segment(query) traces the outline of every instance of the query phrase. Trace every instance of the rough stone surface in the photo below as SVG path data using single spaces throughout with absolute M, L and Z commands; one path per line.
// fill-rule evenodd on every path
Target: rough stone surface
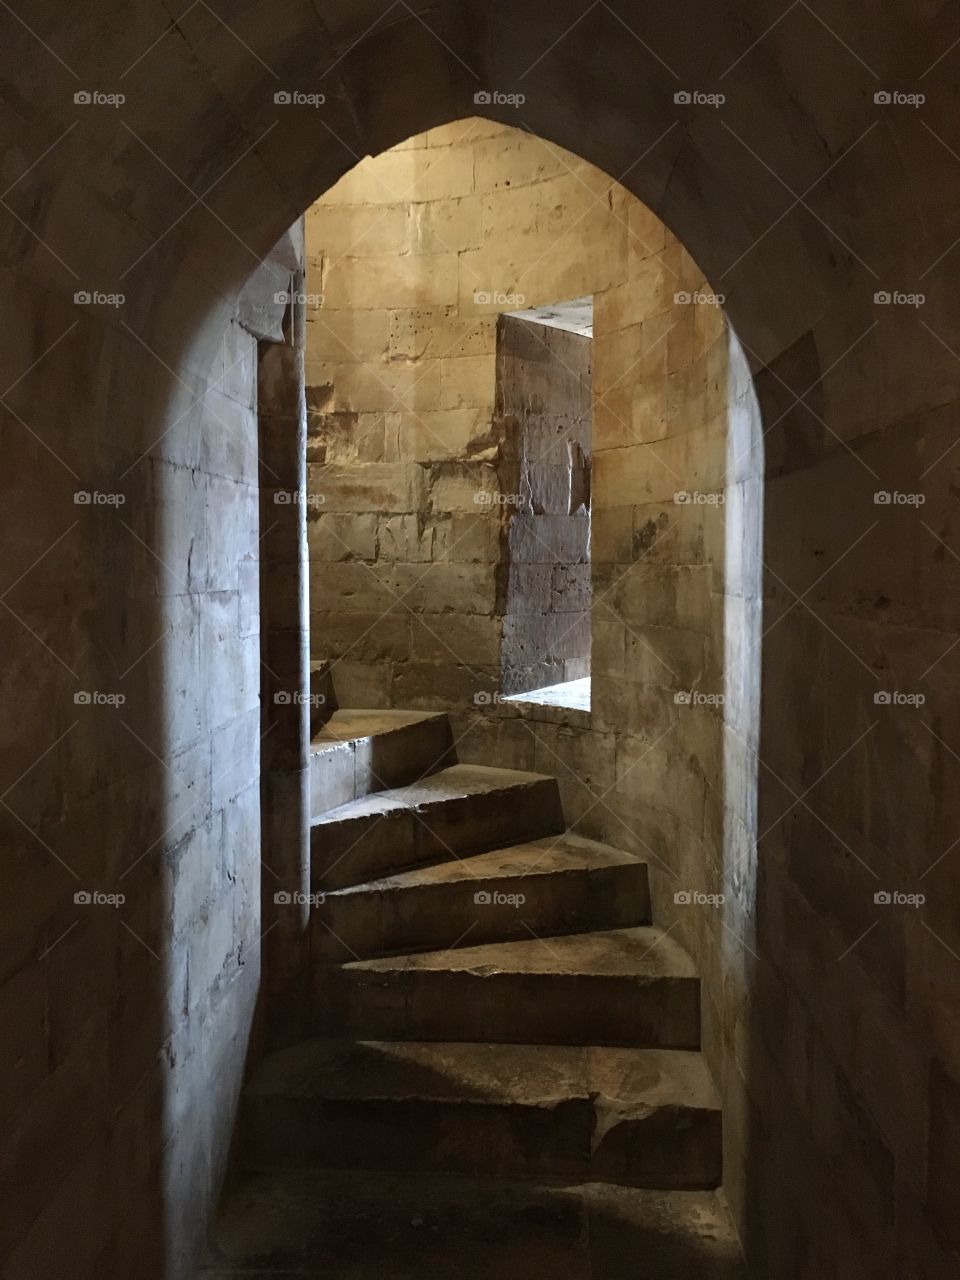
M 656 927 L 635 928 L 472 946 L 318 967 L 315 972 L 317 1032 L 339 1029 L 362 1038 L 466 1040 L 524 1043 L 532 1040 L 560 1044 L 618 1044 L 644 1047 L 697 1048 L 700 1042 L 699 980 L 687 955 Z
M 531 919 L 541 936 L 649 923 L 650 914 L 646 864 L 634 856 L 569 834 L 445 862 L 326 894 L 316 918 L 316 953 L 342 960 L 409 950 L 422 950 L 452 945 L 469 936 L 471 945 L 528 936 Z M 486 909 L 478 913 L 478 897 Z
M 573 1187 L 463 1178 L 336 1173 L 303 1175 L 275 1172 L 252 1176 L 231 1201 L 199 1280 L 268 1280 L 329 1275 L 331 1266 L 346 1280 L 369 1280 L 386 1272 L 399 1280 L 420 1280 L 426 1272 L 480 1280 L 493 1274 L 508 1280 L 524 1280 L 543 1272 L 562 1280 L 743 1280 L 736 1241 L 725 1221 L 722 1207 L 713 1193 L 696 1191 L 647 1191 L 596 1184 Z
M 482 851 L 508 842 L 562 833 L 564 821 L 555 779 L 546 776 L 484 766 L 455 764 L 407 786 L 357 799 L 320 815 L 311 826 L 312 884 L 319 890 L 360 883 L 406 867 Z
M 270 1056 L 252 1079 L 245 1096 L 245 1157 L 250 1166 L 314 1166 L 577 1178 L 660 1188 L 715 1188 L 720 1181 L 720 1114 L 715 1092 L 700 1054 L 652 1050 L 429 1043 L 342 1043 L 313 1040 Z
M 423 714 L 394 711 L 363 711 L 337 710 L 331 714 L 313 736 L 311 744 L 311 811 L 314 816 L 374 792 L 405 785 L 452 762 L 449 718 L 441 714 Z
M 344 828 L 350 855 L 359 845 L 402 864 L 414 851 L 393 835 L 397 815 L 425 815 L 451 841 L 437 864 L 345 890 L 317 893 L 311 903 L 317 1018 L 327 1023 L 330 1036 L 291 1045 L 267 1056 L 251 1076 L 243 1100 L 240 1191 L 225 1203 L 210 1259 L 222 1262 L 236 1205 L 255 1184 L 254 1170 L 290 1169 L 310 1187 L 313 1172 L 332 1168 L 413 1174 L 484 1175 L 483 1197 L 496 1193 L 496 1179 L 522 1177 L 529 1195 L 538 1179 L 576 1179 L 584 1187 L 598 1181 L 663 1191 L 718 1188 L 722 1177 L 722 1125 L 717 1092 L 699 1051 L 698 981 L 687 958 L 652 928 L 608 928 L 647 920 L 646 866 L 631 855 L 570 834 L 513 844 L 506 842 L 560 809 L 543 808 L 547 778 L 455 764 L 401 789 L 375 793 L 322 815 L 315 827 Z M 361 726 L 373 728 L 372 740 L 404 730 L 423 735 L 431 720 L 397 725 L 398 713 L 338 713 L 323 732 L 334 739 Z M 284 1266 L 291 1248 L 263 1224 L 244 1260 Z M 272 1222 L 285 1213 L 283 1184 L 268 1182 Z M 365 961 L 344 957 L 405 946 L 405 955 Z M 428 950 L 437 930 L 458 929 L 444 951 Z M 294 1230 L 312 1240 L 313 1214 L 303 1211 Z M 476 941 L 520 933 L 525 942 L 475 945 Z M 441 980 L 396 985 L 397 975 Z M 337 772 L 338 764 L 321 756 L 317 768 Z M 376 1025 L 387 1038 L 373 1040 L 364 1025 Z M 491 839 L 505 846 L 483 855 Z M 479 796 L 483 807 L 460 811 Z
M 960 1075 L 955 1003 L 957 730 L 956 405 L 958 138 L 952 17 L 942 6 L 806 6 L 649 3 L 639 32 L 630 12 L 573 2 L 453 4 L 379 23 L 364 6 L 249 3 L 179 15 L 146 0 L 117 23 L 115 6 L 36 2 L 4 17 L 4 207 L 1 216 L 4 549 L 4 813 L 3 1003 L 17 1055 L 3 1089 L 18 1137 L 6 1177 L 3 1269 L 16 1280 L 70 1270 L 75 1275 L 184 1275 L 232 1117 L 231 1075 L 245 1052 L 239 978 L 251 1000 L 259 936 L 244 902 L 256 892 L 255 817 L 258 667 L 248 563 L 231 587 L 222 550 L 256 545 L 220 515 L 232 486 L 255 510 L 249 343 L 228 328 L 239 286 L 286 228 L 362 156 L 479 112 L 487 118 L 461 126 L 502 152 L 501 123 L 519 119 L 545 142 L 536 174 L 558 172 L 557 143 L 621 180 L 667 224 L 719 290 L 756 375 L 765 433 L 763 706 L 759 742 L 727 753 L 723 788 L 696 788 L 691 746 L 632 770 L 615 799 L 624 822 L 676 849 L 681 887 L 709 886 L 724 863 L 733 870 L 727 917 L 676 912 L 705 977 L 706 1046 L 720 1078 L 728 1118 L 726 1185 L 758 1276 L 952 1280 L 958 1269 L 933 1172 L 952 1147 L 927 1152 L 932 1110 L 949 1115 L 951 1088 L 930 1083 L 935 1061 L 949 1081 Z M 615 626 L 594 647 L 621 678 L 605 702 L 640 744 L 654 741 L 658 703 L 626 677 L 669 640 L 685 672 L 706 632 L 634 623 Z M 67 934 L 75 882 L 56 858 L 102 884 L 155 841 L 128 921 L 162 959 L 159 967 L 112 915 Z M 216 945 L 181 947 L 173 935 L 167 854 L 178 848 L 199 883 L 221 877 L 196 915 L 225 944 L 201 1040 L 202 991 L 185 979 L 214 969 Z M 72 729 L 77 686 L 111 690 L 122 673 L 144 748 L 103 707 Z M 577 770 L 566 791 L 582 815 L 612 781 L 599 738 L 589 760 L 558 733 Z M 92 506 L 74 528 L 76 490 L 108 492 L 143 453 L 126 490 L 128 535 Z M 535 752 L 525 724 L 504 719 L 475 748 L 504 766 Z M 135 62 L 123 111 L 74 102 L 79 86 L 111 88 Z M 648 547 L 652 515 L 618 513 L 608 536 Z M 323 75 L 329 112 L 273 101 L 279 86 L 311 90 Z M 725 86 L 725 110 L 675 100 L 714 77 Z M 650 491 L 639 463 L 606 476 L 623 498 Z M 123 310 L 72 301 L 86 286 L 125 291 Z M 922 113 L 875 96 L 920 83 L 927 101 Z M 924 910 L 872 901 L 878 891 L 914 892 L 923 876 Z M 875 304 L 877 290 L 911 289 L 926 293 L 923 307 Z M 563 250 L 560 297 L 577 297 L 578 251 Z M 675 815 L 701 797 L 712 846 Z M 925 508 L 873 503 L 877 491 L 924 492 Z M 660 450 L 680 476 L 699 454 L 693 442 Z M 750 775 L 758 778 L 758 823 L 738 825 Z M 662 254 L 653 229 L 631 210 L 626 229 Z M 875 693 L 923 692 L 924 706 L 874 703 Z M 545 221 L 519 269 L 564 231 Z M 657 432 L 678 402 L 652 387 Z M 513 198 L 501 185 L 479 202 L 481 219 Z M 638 1253 L 614 1238 L 621 1273 L 636 1273 Z M 221 769 L 235 759 L 241 787 L 228 799 Z M 522 112 L 492 98 L 517 87 L 527 96 Z M 388 701 L 387 681 L 367 670 L 370 688 Z M 347 661 L 343 676 L 358 687 L 364 667 Z

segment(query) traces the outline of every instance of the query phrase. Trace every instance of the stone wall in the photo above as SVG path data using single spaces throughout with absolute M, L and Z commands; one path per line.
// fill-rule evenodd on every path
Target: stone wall
M 311 208 L 307 215 L 309 456 L 312 656 L 334 660 L 337 696 L 347 704 L 461 707 L 500 688 L 512 495 L 517 491 L 515 422 L 496 412 L 497 318 L 502 312 L 609 290 L 625 279 L 628 250 L 627 193 L 589 165 L 536 137 L 481 119 L 470 119 L 413 137 L 385 154 L 366 159 Z M 587 641 L 582 623 L 574 655 L 583 658 Z M 576 252 L 565 231 L 576 226 Z
M 761 840 L 752 928 L 719 954 L 748 976 L 723 986 L 723 1056 L 745 1088 L 724 1094 L 741 1185 L 738 1209 L 757 1276 L 789 1280 L 955 1280 L 958 1093 L 956 866 L 957 785 L 956 440 L 960 380 L 956 229 L 960 174 L 953 15 L 943 6 L 874 6 L 838 0 L 826 18 L 760 0 L 740 8 L 651 0 L 639 31 L 629 13 L 573 0 L 449 5 L 384 17 L 366 5 L 235 5 L 222 23 L 200 5 L 175 24 L 159 0 L 144 0 L 119 24 L 114 4 L 35 0 L 24 20 L 5 15 L 1 125 L 5 170 L 0 230 L 4 484 L 3 752 L 5 875 L 13 881 L 3 922 L 4 1021 L 19 1045 L 4 1062 L 5 1097 L 19 1104 L 5 1176 L 16 1192 L 13 1234 L 33 1242 L 6 1270 L 23 1277 L 70 1267 L 75 1276 L 171 1274 L 144 1220 L 160 1206 L 169 1223 L 193 1221 L 194 1197 L 156 1178 L 161 1133 L 173 1167 L 204 1143 L 197 1099 L 218 1123 L 229 1100 L 216 1052 L 169 1077 L 167 1116 L 151 1095 L 103 1089 L 103 1009 L 115 1007 L 115 974 L 76 964 L 53 976 L 56 907 L 74 882 L 38 840 L 69 859 L 71 845 L 128 847 L 132 812 L 157 836 L 179 811 L 180 783 L 108 718 L 75 752 L 68 713 L 77 683 L 44 644 L 85 678 L 86 662 L 118 656 L 119 673 L 151 642 L 155 647 L 127 679 L 149 677 L 154 752 L 189 781 L 177 720 L 185 707 L 223 698 L 208 676 L 236 666 L 233 632 L 199 652 L 171 621 L 168 598 L 143 590 L 159 566 L 134 540 L 73 523 L 73 491 L 115 481 L 114 457 L 152 447 L 159 494 L 155 550 L 179 574 L 210 560 L 227 523 L 206 534 L 206 509 L 189 486 L 236 474 L 244 449 L 230 434 L 205 434 L 222 461 L 196 472 L 182 458 L 201 421 L 240 412 L 218 386 L 224 329 L 242 281 L 288 225 L 361 157 L 478 111 L 551 139 L 615 176 L 670 226 L 719 289 L 755 374 L 766 436 L 763 721 L 758 756 Z M 145 1045 L 176 965 L 123 983 Z M 64 1007 L 94 1020 L 90 1055 L 63 1073 L 48 1054 L 47 1025 L 78 1041 Z M 125 329 L 111 308 L 74 309 L 73 294 L 88 287 L 126 292 Z M 124 109 L 75 104 L 78 87 L 113 89 L 128 67 Z M 93 787 L 110 795 L 82 830 L 55 822 L 61 810 L 74 816 Z M 321 85 L 326 109 L 277 103 L 278 86 L 312 92 Z M 874 504 L 875 492 L 924 493 L 925 507 Z M 926 894 L 924 909 L 873 899 L 893 890 Z M 875 304 L 876 293 L 923 293 L 924 305 Z M 144 635 L 108 626 L 136 604 Z M 926 704 L 874 703 L 875 693 L 925 694 Z M 894 102 L 890 90 L 920 87 L 922 110 Z M 527 241 L 535 257 L 549 242 L 547 222 Z M 692 90 L 724 92 L 723 108 L 693 99 Z M 593 236 L 563 264 L 575 277 Z M 210 394 L 178 423 L 192 401 L 184 385 Z M 253 735 L 240 733 L 243 760 L 253 759 Z M 211 865 L 216 837 L 197 837 Z M 582 293 L 568 278 L 552 297 Z
M 460 256 L 481 242 L 481 200 L 475 190 L 473 144 L 458 145 L 441 130 L 362 163 L 313 206 L 307 214 L 308 310 L 307 382 L 312 656 L 336 661 L 336 692 L 343 705 L 408 705 L 468 697 L 480 678 L 483 688 L 496 688 L 499 659 L 498 574 L 501 508 L 474 500 L 497 492 L 502 448 L 493 426 L 496 314 L 476 309 L 470 292 L 461 297 Z M 477 125 L 474 135 L 494 146 L 497 127 Z
M 498 324 L 495 413 L 507 443 L 508 479 L 514 491 L 503 495 L 506 519 L 506 594 L 501 655 L 501 689 L 508 695 L 590 675 L 590 616 L 591 338 L 580 334 L 505 315 Z
M 461 759 L 557 774 L 571 826 L 648 858 L 657 919 L 694 954 L 703 972 L 705 1049 L 731 1115 L 727 1152 L 731 1194 L 743 1221 L 744 1138 L 738 1127 L 747 1085 L 730 1047 L 732 991 L 746 991 L 756 870 L 762 455 L 757 404 L 744 353 L 724 320 L 721 297 L 658 217 L 605 176 L 535 137 L 467 120 L 413 139 L 389 153 L 362 163 L 307 214 L 307 245 L 316 296 L 308 339 L 308 394 L 314 398 L 311 486 L 311 600 L 314 656 L 332 658 L 332 682 L 343 705 L 376 702 L 449 709 Z M 532 521 L 510 508 L 521 487 L 516 417 L 493 403 L 497 350 L 490 306 L 532 307 L 588 295 L 594 296 L 590 410 L 592 423 L 592 713 L 524 712 L 496 698 L 500 613 L 510 625 L 511 561 Z M 582 530 L 565 539 L 560 533 L 525 576 L 540 600 L 583 554 Z M 551 350 L 542 327 L 502 318 L 501 389 L 515 384 L 517 354 Z M 472 443 L 446 436 L 431 394 L 453 400 L 453 388 L 471 401 Z M 409 331 L 411 311 L 389 309 L 442 286 L 449 292 L 416 312 L 418 343 L 397 348 L 392 334 Z M 418 422 L 424 457 L 384 464 L 382 452 Z M 398 567 L 391 527 L 400 521 L 418 532 L 419 563 Z M 482 536 L 486 558 L 465 573 L 451 549 L 459 536 L 472 549 Z M 451 240 L 426 254 L 411 237 L 442 223 Z M 382 204 L 384 183 L 394 190 L 406 179 L 408 204 Z M 470 325 L 482 333 L 483 352 L 462 354 Z M 389 409 L 402 377 L 414 410 Z M 582 438 L 573 413 L 565 442 L 572 450 Z M 583 339 L 561 332 L 552 354 Z M 458 518 L 467 523 L 441 538 L 436 531 Z M 442 179 L 462 183 L 445 202 Z M 392 260 L 379 235 L 393 235 L 394 254 Z M 368 230 L 377 252 L 363 258 Z M 458 356 L 439 355 L 454 340 Z
M 762 445 L 755 392 L 742 348 L 724 319 L 719 297 L 656 216 L 635 202 L 630 207 L 630 254 L 624 283 L 595 295 L 593 353 L 592 616 L 592 712 L 524 710 L 505 704 L 464 711 L 457 721 L 461 755 L 558 775 L 568 821 L 584 833 L 644 856 L 649 862 L 655 919 L 695 957 L 703 975 L 704 1048 L 731 1120 L 726 1130 L 726 1187 L 741 1223 L 745 1217 L 745 1142 L 740 1124 L 748 1082 L 731 1047 L 733 994 L 749 990 L 756 866 L 761 600 Z
M 237 324 L 233 306 L 213 306 L 204 340 L 183 351 L 175 337 L 140 339 L 136 316 L 31 294 L 20 295 L 28 320 L 4 350 L 2 382 L 13 385 L 2 414 L 2 504 L 8 514 L 3 648 L 7 658 L 7 713 L 1 739 L 4 909 L 0 926 L 0 1017 L 3 1023 L 0 1269 L 11 1280 L 58 1274 L 187 1276 L 224 1176 L 260 981 L 260 680 L 256 340 Z M 70 387 L 52 387 L 43 365 L 57 339 L 70 354 Z M 108 350 L 129 370 L 137 394 L 97 377 Z M 175 364 L 179 379 L 168 384 L 164 366 Z

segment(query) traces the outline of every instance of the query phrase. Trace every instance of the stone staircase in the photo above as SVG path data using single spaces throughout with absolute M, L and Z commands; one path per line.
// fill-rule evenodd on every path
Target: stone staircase
M 269 1054 L 250 1076 L 242 1103 L 241 1174 L 212 1234 L 202 1280 L 423 1280 L 435 1276 L 514 1280 L 741 1280 L 737 1244 L 715 1192 L 721 1181 L 721 1115 L 715 1091 L 700 1054 L 699 980 L 687 955 L 651 922 L 646 864 L 629 854 L 566 832 L 555 778 L 456 762 L 446 715 L 384 711 L 337 711 L 315 732 L 311 765 L 313 802 L 310 1029 L 314 1038 Z

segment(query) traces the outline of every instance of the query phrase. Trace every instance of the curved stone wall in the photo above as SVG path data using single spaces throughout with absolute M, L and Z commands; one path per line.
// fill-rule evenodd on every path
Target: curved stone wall
M 240 1060 L 258 941 L 255 915 L 218 892 L 258 875 L 255 819 L 241 829 L 252 847 L 222 836 L 234 797 L 212 782 L 239 758 L 239 788 L 254 786 L 258 723 L 237 568 L 251 542 L 224 514 L 251 485 L 240 440 L 252 441 L 243 347 L 224 346 L 237 289 L 288 226 L 361 157 L 468 114 L 517 123 L 518 112 L 491 93 L 523 93 L 522 125 L 613 175 L 666 222 L 719 290 L 754 373 L 765 428 L 763 689 L 757 889 L 738 940 L 722 933 L 741 980 L 722 981 L 726 1123 L 742 1172 L 736 1201 L 758 1275 L 951 1277 L 956 1274 L 955 1176 L 960 1085 L 955 1012 L 957 757 L 956 485 L 958 129 L 951 11 L 840 0 L 826 13 L 757 0 L 737 8 L 652 2 L 642 11 L 563 0 L 454 4 L 410 13 L 377 5 L 240 1 L 215 15 L 203 4 L 178 15 L 152 0 L 129 7 L 36 2 L 4 13 L 0 242 L 4 548 L 3 831 L 9 886 L 2 944 L 8 1103 L 18 1116 L 8 1164 L 3 1266 L 17 1278 L 70 1259 L 74 1274 L 188 1274 L 188 1256 L 222 1171 L 232 1116 L 226 1064 Z M 202 821 L 184 820 L 186 935 L 172 921 L 174 893 L 158 853 L 138 898 L 159 963 L 120 927 L 74 929 L 72 862 L 85 883 L 109 883 L 197 800 Z M 141 746 L 115 721 L 71 731 L 75 692 L 130 672 L 142 687 Z M 137 536 L 74 519 L 76 490 L 107 492 L 145 451 Z M 160 574 L 185 580 L 182 608 L 209 608 L 211 640 L 175 611 Z M 89 289 L 127 295 L 124 310 L 73 303 Z M 74 99 L 91 90 L 126 93 L 122 109 Z M 275 98 L 293 90 L 325 94 L 324 110 Z M 875 493 L 923 494 L 925 504 L 874 503 Z M 874 302 L 877 294 L 925 295 L 922 307 Z M 893 100 L 922 82 L 922 110 Z M 925 895 L 923 910 L 895 904 L 892 893 Z M 725 94 L 722 110 L 694 94 Z

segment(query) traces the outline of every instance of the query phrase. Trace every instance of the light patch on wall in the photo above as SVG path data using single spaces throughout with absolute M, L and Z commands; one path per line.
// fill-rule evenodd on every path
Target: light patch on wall
M 515 317 L 592 338 L 593 334 L 593 296 L 588 296 L 572 300 L 508 313 Z

